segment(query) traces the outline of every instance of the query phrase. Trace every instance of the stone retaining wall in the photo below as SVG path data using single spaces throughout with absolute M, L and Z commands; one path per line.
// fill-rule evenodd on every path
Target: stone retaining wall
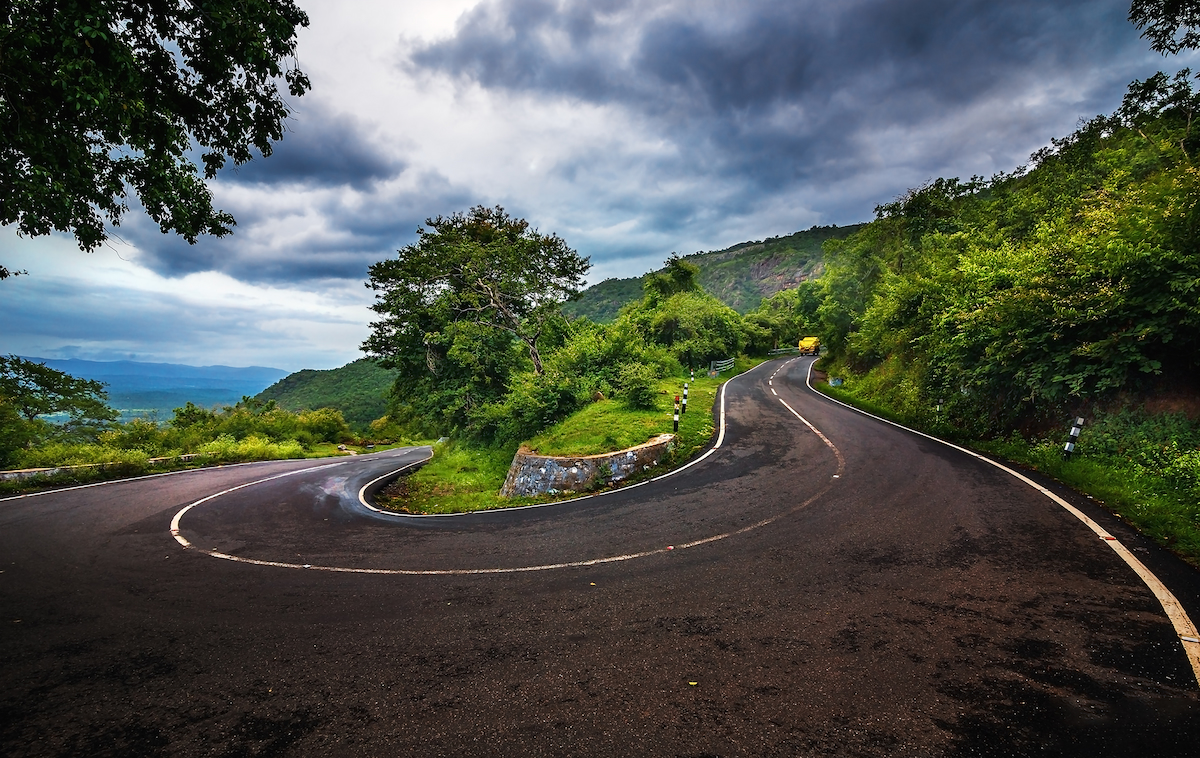
M 516 453 L 500 494 L 505 497 L 557 494 L 561 492 L 580 492 L 591 488 L 602 475 L 599 484 L 604 485 L 620 481 L 639 471 L 645 470 L 657 464 L 674 445 L 675 434 L 662 434 L 641 445 L 619 451 L 589 456 L 562 457 L 542 456 L 523 448 Z

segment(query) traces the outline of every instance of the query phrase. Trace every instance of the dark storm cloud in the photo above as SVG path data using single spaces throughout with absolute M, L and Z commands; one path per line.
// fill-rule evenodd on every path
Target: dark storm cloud
M 991 167 L 1003 171 L 1082 117 L 1113 106 L 1131 75 L 1148 75 L 1135 67 L 1151 57 L 1127 20 L 1128 0 L 1050 2 L 975 0 L 867 0 L 860 2 L 743 2 L 718 4 L 579 0 L 494 0 L 465 14 L 453 36 L 412 50 L 408 66 L 450 74 L 495 89 L 553 95 L 595 104 L 618 104 L 654 122 L 681 150 L 673 170 L 737 179 L 758 195 L 816 180 L 846 181 L 896 163 L 902 147 L 880 143 L 879 134 L 915 134 L 933 128 L 958 130 L 955 139 L 907 160 L 910 175 L 951 170 L 984 151 L 1011 163 Z M 1053 91 L 1067 89 L 1069 102 L 1028 105 L 1039 90 Z
M 269 158 L 260 156 L 241 166 L 228 166 L 220 174 L 224 181 L 248 184 L 277 184 L 296 183 L 332 186 L 346 185 L 363 191 L 373 183 L 394 178 L 403 172 L 406 165 L 375 142 L 367 130 L 350 115 L 331 113 L 319 105 L 307 105 L 289 118 L 284 138 L 275 144 Z
M 336 186 L 323 193 L 300 192 L 284 199 L 265 197 L 255 192 L 236 202 L 222 202 L 219 190 L 217 202 L 238 220 L 233 234 L 223 239 L 201 238 L 193 246 L 175 235 L 164 235 L 142 213 L 131 214 L 129 222 L 118 230 L 122 238 L 139 248 L 139 262 L 159 274 L 172 278 L 202 271 L 218 271 L 247 282 L 282 284 L 328 279 L 365 279 L 369 265 L 386 257 L 415 238 L 415 231 L 429 216 L 467 205 L 467 193 L 436 174 L 427 172 L 416 177 L 411 188 L 389 191 L 370 188 L 364 194 Z

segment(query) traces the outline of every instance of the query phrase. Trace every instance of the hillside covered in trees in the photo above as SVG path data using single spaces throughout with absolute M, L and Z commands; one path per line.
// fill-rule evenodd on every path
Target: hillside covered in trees
M 284 377 L 258 394 L 255 399 L 263 402 L 274 400 L 280 408 L 295 412 L 327 408 L 339 409 L 347 422 L 356 429 L 363 430 L 373 421 L 385 415 L 387 411 L 387 396 L 395 379 L 395 372 L 380 367 L 374 361 L 363 358 L 332 370 L 302 370 Z
M 1200 154 L 1200 137 L 1193 123 L 1200 101 L 1186 69 L 1172 79 L 1162 74 L 1132 85 L 1122 106 L 1114 115 L 1097 117 L 1033 156 L 1028 167 L 987 180 L 939 179 L 876 210 L 879 218 L 848 239 L 828 243 L 818 311 L 819 330 L 833 350 L 833 365 L 870 377 L 878 398 L 911 418 L 930 418 L 943 400 L 945 419 L 975 435 L 995 434 L 1041 417 L 1170 383 L 1194 384 L 1200 365 L 1200 182 L 1195 163 Z
M 1200 100 L 1187 69 L 1172 77 L 1162 74 L 1132 84 L 1121 107 L 1112 115 L 1094 118 L 1032 157 L 1027 167 L 987 180 L 938 179 L 877 209 L 877 219 L 847 239 L 827 242 L 823 277 L 765 302 L 757 316 L 766 320 L 782 297 L 776 323 L 799 322 L 820 334 L 831 350 L 819 365 L 845 383 L 832 393 L 938 435 L 957 439 L 1049 474 L 1096 497 L 1146 533 L 1200 566 L 1200 172 L 1200 137 L 1194 124 Z M 1077 415 L 1086 421 L 1073 457 L 1062 454 L 1068 427 Z
M 846 237 L 861 228 L 859 224 L 841 227 L 833 226 L 814 227 L 790 235 L 740 243 L 723 250 L 696 253 L 683 258 L 699 268 L 698 282 L 702 288 L 739 313 L 744 314 L 757 307 L 763 299 L 820 275 L 822 259 L 822 245 L 826 240 Z M 597 322 L 608 323 L 615 319 L 621 308 L 642 298 L 642 277 L 608 279 L 586 289 L 578 299 L 563 305 L 564 314 L 576 317 L 583 316 Z

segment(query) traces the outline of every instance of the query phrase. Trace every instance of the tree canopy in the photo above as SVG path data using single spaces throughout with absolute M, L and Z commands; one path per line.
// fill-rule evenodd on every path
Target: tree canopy
M 65 413 L 71 416 L 73 421 L 111 421 L 117 414 L 107 406 L 107 394 L 103 384 L 97 381 L 78 378 L 36 362 L 12 355 L 0 357 L 0 401 L 8 405 L 30 423 L 42 415 Z
M 0 224 L 15 224 L 20 234 L 35 236 L 61 231 L 73 234 L 81 248 L 91 251 L 107 240 L 107 225 L 119 226 L 130 188 L 163 232 L 175 232 L 192 244 L 201 233 L 224 237 L 235 223 L 231 215 L 214 209 L 205 178 L 212 179 L 228 159 L 239 165 L 251 159 L 253 148 L 266 157 L 272 152 L 272 141 L 281 139 L 288 108 L 279 89 L 284 82 L 290 95 L 301 96 L 311 87 L 308 79 L 290 60 L 295 52 L 297 26 L 308 26 L 308 16 L 290 0 L 208 0 L 204 2 L 113 0 L 12 0 L 0 12 Z M 192 156 L 199 150 L 203 178 Z
M 1197 49 L 1200 45 L 1200 3 L 1195 0 L 1133 0 L 1128 18 L 1138 29 L 1143 30 L 1142 36 L 1150 41 L 1153 50 L 1166 54 L 1176 54 L 1185 49 Z
M 1200 147 L 1191 127 L 1200 102 L 1187 69 L 1170 78 L 1162 73 L 1133 84 L 1116 115 L 1098 117 L 1031 157 L 1031 169 L 965 184 L 952 179 L 935 181 L 877 209 L 879 218 L 848 239 L 826 244 L 826 272 L 820 281 L 822 301 L 816 311 L 822 341 L 829 346 L 836 365 L 875 376 L 884 402 L 918 416 L 945 401 L 945 417 L 980 434 L 1052 411 L 1152 386 L 1159 375 L 1176 378 L 1196 377 L 1200 347 L 1200 257 L 1200 180 L 1194 166 Z
M 673 295 L 683 292 L 699 291 L 701 287 L 698 280 L 700 268 L 694 264 L 683 259 L 673 251 L 660 271 L 647 273 L 642 280 L 644 294 L 655 301 L 667 299 Z
M 590 263 L 556 235 L 543 235 L 521 219 L 514 219 L 501 208 L 476 207 L 467 212 L 426 220 L 427 227 L 418 230 L 418 241 L 400 250 L 397 258 L 371 265 L 369 287 L 378 293 L 373 309 L 385 317 L 372 325 L 374 331 L 363 347 L 368 353 L 384 358 L 386 365 L 397 365 L 397 351 L 425 353 L 427 368 L 436 374 L 438 357 L 435 347 L 441 333 L 454 324 L 468 324 L 494 332 L 498 331 L 524 344 L 536 374 L 542 374 L 543 366 L 538 344 L 552 319 L 558 317 L 561 304 L 581 291 Z

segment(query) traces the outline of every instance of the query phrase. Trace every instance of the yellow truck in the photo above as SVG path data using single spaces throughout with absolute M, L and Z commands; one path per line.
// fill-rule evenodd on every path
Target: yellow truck
M 820 349 L 820 342 L 818 337 L 811 336 L 801 338 L 798 344 L 800 354 L 804 354 L 819 355 Z

